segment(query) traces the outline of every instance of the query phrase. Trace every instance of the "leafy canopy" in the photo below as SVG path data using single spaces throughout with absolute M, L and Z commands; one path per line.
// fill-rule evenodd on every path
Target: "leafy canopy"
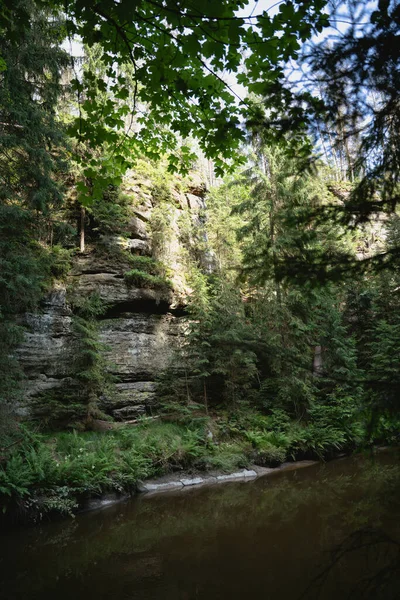
M 249 0 L 195 1 L 115 0 L 35 0 L 36 6 L 65 14 L 65 32 L 71 39 L 77 37 L 90 47 L 97 43 L 101 48 L 105 74 L 101 77 L 98 72 L 87 72 L 83 81 L 78 72 L 72 81 L 83 108 L 72 125 L 70 132 L 93 148 L 102 144 L 113 146 L 113 159 L 123 167 L 139 152 L 156 159 L 161 153 L 168 153 L 170 170 L 189 165 L 192 156 L 189 146 L 183 144 L 177 152 L 177 136 L 184 140 L 190 135 L 198 139 L 201 148 L 214 162 L 218 174 L 234 156 L 245 135 L 239 123 L 246 104 L 225 81 L 229 73 L 237 74 L 237 80 L 251 92 L 258 93 L 268 84 L 272 93 L 282 80 L 285 61 L 296 58 L 302 42 L 329 24 L 327 16 L 323 11 L 327 0 L 288 0 L 280 5 L 277 13 L 272 17 L 267 9 L 257 14 L 250 14 Z M 4 35 L 27 35 L 29 31 L 29 16 L 23 6 L 15 7 L 7 0 L 0 15 L 0 28 Z M 92 164 L 85 166 L 85 176 L 90 177 L 96 173 L 96 162 L 94 158 Z M 94 87 L 110 93 L 101 103 L 93 92 Z M 127 126 L 127 113 L 134 115 L 135 127 Z

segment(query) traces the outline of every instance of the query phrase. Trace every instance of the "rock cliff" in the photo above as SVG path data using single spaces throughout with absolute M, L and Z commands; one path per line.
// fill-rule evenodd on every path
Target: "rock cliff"
M 198 181 L 187 187 L 185 192 L 173 189 L 167 203 L 169 227 L 168 236 L 162 240 L 162 253 L 157 242 L 151 217 L 158 207 L 152 199 L 152 182 L 132 176 L 125 183 L 125 192 L 130 200 L 128 223 L 123 232 L 113 235 L 100 234 L 94 243 L 90 243 L 84 253 L 75 254 L 70 273 L 64 282 L 58 282 L 43 300 L 38 312 L 24 315 L 23 322 L 26 327 L 25 339 L 17 353 L 26 376 L 25 387 L 25 400 L 19 409 L 22 416 L 36 414 L 44 417 L 51 408 L 51 397 L 71 397 L 78 388 L 74 358 L 76 342 L 73 326 L 75 308 L 81 300 L 96 294 L 104 304 L 105 310 L 98 323 L 98 333 L 106 368 L 115 377 L 112 392 L 104 391 L 99 400 L 99 408 L 118 420 L 131 419 L 138 415 L 151 412 L 156 403 L 156 379 L 172 358 L 180 330 L 180 319 L 184 309 L 186 291 L 181 257 L 180 220 L 184 213 L 193 221 L 200 219 L 205 208 L 204 200 L 205 186 Z M 168 271 L 170 286 L 150 286 L 128 283 L 124 276 L 129 268 L 129 255 L 160 258 L 160 253 Z

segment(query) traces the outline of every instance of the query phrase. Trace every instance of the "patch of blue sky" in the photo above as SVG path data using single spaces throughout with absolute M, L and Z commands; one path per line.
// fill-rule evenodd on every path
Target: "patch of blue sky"
M 356 36 L 364 34 L 370 25 L 370 14 L 379 7 L 377 0 L 358 1 L 350 0 L 329 0 L 325 10 L 329 15 L 330 26 L 326 28 L 320 33 L 316 33 L 311 39 L 303 45 L 302 52 L 311 52 L 312 47 L 325 41 L 331 44 L 353 27 Z M 258 17 L 266 13 L 270 16 L 278 14 L 281 6 L 286 0 L 277 1 L 271 0 L 250 0 L 246 6 L 237 11 L 237 16 L 244 19 L 248 27 L 256 27 Z M 285 72 L 288 83 L 292 86 L 296 86 L 300 90 L 308 72 L 307 66 L 291 60 L 286 66 Z M 234 92 L 237 103 L 246 98 L 248 91 L 242 84 L 238 83 L 236 73 L 223 72 L 219 74 Z M 278 32 L 278 37 L 284 33 Z

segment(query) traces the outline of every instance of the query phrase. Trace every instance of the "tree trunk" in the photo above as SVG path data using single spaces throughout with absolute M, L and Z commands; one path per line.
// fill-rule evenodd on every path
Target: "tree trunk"
M 204 378 L 203 381 L 204 397 L 204 401 L 206 413 L 208 416 L 208 404 L 207 393 L 206 382 Z
M 85 249 L 85 209 L 82 205 L 81 207 L 80 216 L 80 252 L 84 253 Z
M 322 358 L 322 348 L 320 345 L 316 345 L 314 349 L 313 368 L 313 376 L 316 377 L 320 377 L 322 374 L 323 365 Z

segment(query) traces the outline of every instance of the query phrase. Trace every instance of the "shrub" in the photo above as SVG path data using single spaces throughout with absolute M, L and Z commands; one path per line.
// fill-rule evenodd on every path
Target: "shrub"
M 61 280 L 65 279 L 71 269 L 72 265 L 72 258 L 74 250 L 64 248 L 59 245 L 54 245 L 51 249 L 49 253 L 49 258 L 51 275 L 56 278 Z
M 292 456 L 296 457 L 299 453 L 303 455 L 309 455 L 323 460 L 328 454 L 342 449 L 345 445 L 347 441 L 345 433 L 337 428 L 329 426 L 322 426 L 316 423 L 310 423 L 305 426 L 300 426 L 293 430 L 291 436 L 291 446 Z
M 268 431 L 263 431 L 251 431 L 245 432 L 245 436 L 252 444 L 255 451 L 253 454 L 253 459 L 255 463 L 264 466 L 275 466 L 280 464 L 286 460 L 286 451 L 290 443 L 288 436 L 280 432 Z
M 106 234 L 115 234 L 124 231 L 129 219 L 129 210 L 130 198 L 126 195 L 121 193 L 120 189 L 110 185 L 103 193 L 103 197 L 94 200 L 89 210 L 93 217 L 94 221 L 94 231 L 98 230 Z
M 212 445 L 204 455 L 195 461 L 195 466 L 202 470 L 210 470 L 214 469 L 229 472 L 238 468 L 245 468 L 250 464 L 249 451 L 249 445 L 242 442 L 232 441 L 234 442 L 225 442 L 218 445 Z
M 0 494 L 6 507 L 19 504 L 35 520 L 39 520 L 46 512 L 56 511 L 68 514 L 78 506 L 81 494 L 96 493 L 113 489 L 118 491 L 133 489 L 138 480 L 160 473 L 189 468 L 208 452 L 208 443 L 204 427 L 186 427 L 171 423 L 153 423 L 130 427 L 122 427 L 106 433 L 86 432 L 64 432 L 50 435 L 33 434 L 26 429 L 21 429 L 21 443 L 13 447 L 5 465 L 0 466 Z
M 133 269 L 137 269 L 148 273 L 154 275 L 160 274 L 164 269 L 163 265 L 158 261 L 155 260 L 151 257 L 147 256 L 135 255 L 131 255 L 129 258 L 129 262 Z
M 257 465 L 263 466 L 274 467 L 279 465 L 283 463 L 286 459 L 286 452 L 284 448 L 281 448 L 267 442 L 253 454 L 253 462 Z
M 122 451 L 129 454 L 133 451 L 150 460 L 153 467 L 153 472 L 162 472 L 172 470 L 177 470 L 189 467 L 193 464 L 194 460 L 203 454 L 205 445 L 205 435 L 201 428 L 190 428 L 171 423 L 160 423 L 149 426 L 142 426 L 138 435 L 138 429 L 133 431 L 129 429 L 123 430 L 118 433 Z
M 155 289 L 162 289 L 167 290 L 172 288 L 172 282 L 165 277 L 166 267 L 160 262 L 155 260 L 151 257 L 145 256 L 130 256 L 129 263 L 132 267 L 132 269 L 124 274 L 125 281 L 129 285 L 134 285 L 141 287 Z
M 141 270 L 137 269 L 132 269 L 124 274 L 124 279 L 128 285 L 134 285 L 138 287 L 154 289 L 158 289 L 169 290 L 172 288 L 172 283 L 168 280 L 161 276 L 157 275 L 153 275 Z

